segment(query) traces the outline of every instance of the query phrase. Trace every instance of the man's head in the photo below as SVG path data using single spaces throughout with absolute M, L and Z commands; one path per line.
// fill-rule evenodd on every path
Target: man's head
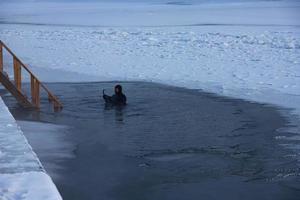
M 115 94 L 121 94 L 122 92 L 122 86 L 120 85 L 116 85 L 115 88 Z

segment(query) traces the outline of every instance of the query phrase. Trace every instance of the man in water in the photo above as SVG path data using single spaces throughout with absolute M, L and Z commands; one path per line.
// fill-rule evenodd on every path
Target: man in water
M 122 86 L 120 85 L 116 85 L 115 88 L 115 94 L 113 96 L 109 96 L 105 94 L 105 90 L 103 90 L 103 98 L 105 101 L 107 103 L 115 105 L 126 105 L 126 101 L 127 101 L 126 97 L 123 93 L 122 90 Z

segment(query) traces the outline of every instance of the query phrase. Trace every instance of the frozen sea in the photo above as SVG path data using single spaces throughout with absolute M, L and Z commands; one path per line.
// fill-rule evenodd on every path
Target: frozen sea
M 2 11 L 0 15 L 0 38 L 10 46 L 24 62 L 30 65 L 42 80 L 50 82 L 80 81 L 109 81 L 113 80 L 150 81 L 194 89 L 201 89 L 219 94 L 274 104 L 293 109 L 299 116 L 300 112 L 300 27 L 300 1 L 234 1 L 230 3 L 222 1 L 190 1 L 194 4 L 165 3 L 159 2 L 112 3 L 92 1 L 88 3 L 80 1 L 75 3 L 43 1 L 24 3 L 20 0 L 7 3 L 1 2 Z

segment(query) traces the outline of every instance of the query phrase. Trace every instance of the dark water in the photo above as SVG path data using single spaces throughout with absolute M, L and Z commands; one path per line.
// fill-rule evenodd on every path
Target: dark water
M 68 144 L 73 144 L 69 151 L 74 156 L 66 159 L 59 156 L 50 158 L 38 147 L 47 143 L 47 133 L 44 134 L 44 141 L 31 143 L 46 169 L 52 177 L 62 195 L 65 200 L 96 200 L 100 199 L 111 200 L 143 200 L 178 199 L 182 200 L 217 199 L 300 199 L 300 191 L 299 164 L 294 153 L 280 145 L 275 137 L 285 133 L 278 133 L 277 129 L 285 126 L 287 122 L 276 109 L 270 106 L 221 97 L 197 91 L 165 86 L 157 84 L 132 82 L 122 83 L 128 99 L 128 105 L 124 108 L 114 108 L 106 107 L 100 96 L 101 91 L 104 87 L 108 92 L 116 83 L 106 82 L 105 83 L 47 84 L 57 94 L 64 104 L 64 110 L 60 113 L 53 113 L 43 99 L 43 107 L 41 112 L 25 110 L 16 104 L 12 97 L 6 95 L 4 99 L 14 116 L 19 120 L 39 121 L 68 126 L 67 132 L 58 134 L 66 134 L 62 142 Z M 59 150 L 53 147 L 52 151 L 59 155 Z

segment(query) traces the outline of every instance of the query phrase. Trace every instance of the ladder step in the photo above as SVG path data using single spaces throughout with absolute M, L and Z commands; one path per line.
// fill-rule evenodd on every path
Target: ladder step
M 7 75 L 0 71 L 0 81 L 5 88 L 17 99 L 17 101 L 25 107 L 35 107 L 27 98 L 23 93 L 19 91 L 15 85 L 11 82 L 7 76 Z

